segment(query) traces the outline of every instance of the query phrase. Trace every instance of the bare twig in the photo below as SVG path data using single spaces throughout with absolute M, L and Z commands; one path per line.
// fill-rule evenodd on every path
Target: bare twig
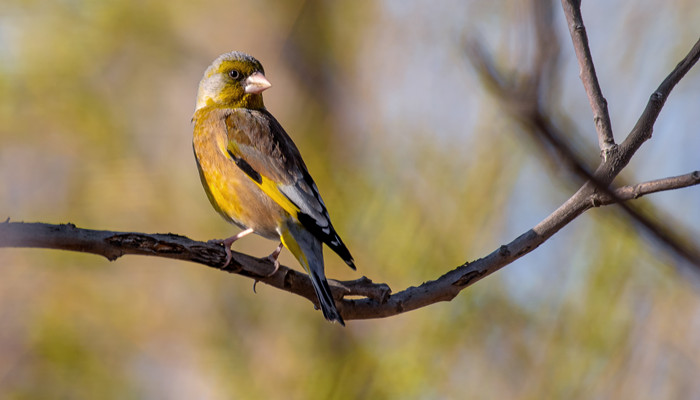
M 626 166 L 633 155 L 641 146 L 645 141 L 651 138 L 654 125 L 670 93 L 675 86 L 697 62 L 700 57 L 700 37 L 693 47 L 683 60 L 680 61 L 674 69 L 659 86 L 655 92 L 651 95 L 646 107 L 632 130 L 624 141 L 619 145 L 619 157 L 601 165 L 596 173 L 600 178 L 611 179 L 615 176 Z
M 593 112 L 595 125 L 598 136 L 599 147 L 604 159 L 606 159 L 615 146 L 611 122 L 607 106 L 607 102 L 603 95 L 599 84 L 592 57 L 588 44 L 588 40 L 582 18 L 580 7 L 580 0 L 562 0 L 562 4 L 569 28 L 580 70 L 580 76 L 591 107 Z
M 553 148 L 558 160 L 576 175 L 587 182 L 575 196 L 600 196 L 610 199 L 610 203 L 618 203 L 620 207 L 632 220 L 636 221 L 658 240 L 696 266 L 700 268 L 700 251 L 665 228 L 656 220 L 639 212 L 631 205 L 622 202 L 609 186 L 612 181 L 621 171 L 620 165 L 625 166 L 644 140 L 651 136 L 651 130 L 661 108 L 664 102 L 658 104 L 658 98 L 666 99 L 673 87 L 698 59 L 698 47 L 697 43 L 684 59 L 664 81 L 656 91 L 640 120 L 647 121 L 636 125 L 649 130 L 647 137 L 644 129 L 636 127 L 620 147 L 612 147 L 595 172 L 591 172 L 569 144 L 564 140 L 565 134 L 558 129 L 545 114 L 537 101 L 539 94 L 531 90 L 530 86 L 520 87 L 506 84 L 509 80 L 501 75 L 486 51 L 477 42 L 471 41 L 466 47 L 468 56 L 485 83 L 485 86 L 498 96 L 511 116 L 525 127 L 527 132 L 533 134 L 539 143 L 546 143 L 547 155 L 552 155 Z M 631 141 L 630 137 L 636 137 L 636 146 L 626 145 Z M 589 206 L 598 206 L 596 202 L 591 202 Z M 584 37 L 586 32 L 580 32 Z
M 587 183 L 582 189 L 590 190 L 591 200 L 590 206 L 600 206 L 596 201 L 598 195 L 608 199 L 608 204 L 617 203 L 622 210 L 633 220 L 643 227 L 660 242 L 700 269 L 700 250 L 678 236 L 658 222 L 662 219 L 655 219 L 640 212 L 632 205 L 624 202 L 625 199 L 617 197 L 618 191 L 609 188 L 609 182 L 603 182 L 599 176 L 590 173 L 584 163 L 563 139 L 564 135 L 538 110 L 532 117 L 532 121 L 529 121 L 544 138 L 561 153 L 565 155 L 565 165 L 580 177 L 586 179 Z M 609 159 L 613 161 L 624 154 L 610 153 L 614 155 Z M 591 187 L 586 189 L 586 185 Z
M 608 205 L 617 202 L 630 200 L 639 198 L 646 195 L 663 191 L 673 190 L 683 188 L 700 184 L 700 171 L 695 171 L 679 176 L 671 177 L 620 187 L 614 190 L 614 197 L 608 196 L 602 193 L 595 193 L 591 195 L 591 202 L 600 205 Z

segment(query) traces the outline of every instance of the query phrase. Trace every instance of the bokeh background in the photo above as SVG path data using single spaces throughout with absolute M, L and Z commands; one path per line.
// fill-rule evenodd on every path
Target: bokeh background
M 207 65 L 220 53 L 241 49 L 261 59 L 273 87 L 265 93 L 266 104 L 296 141 L 324 197 L 336 227 L 357 259 L 357 274 L 327 251 L 327 275 L 350 280 L 364 275 L 397 291 L 436 277 L 454 267 L 487 254 L 533 226 L 573 193 L 578 182 L 544 159 L 534 143 L 483 88 L 464 52 L 465 40 L 477 38 L 503 68 L 518 70 L 532 49 L 531 2 L 514 0 L 491 1 L 184 1 L 3 0 L 0 15 L 0 217 L 17 221 L 70 222 L 85 228 L 183 234 L 199 240 L 227 237 L 236 231 L 212 210 L 199 183 L 191 148 L 191 118 L 198 81 Z M 700 398 L 700 288 L 698 274 L 611 208 L 590 210 L 532 253 L 461 293 L 456 299 L 387 319 L 349 322 L 346 328 L 328 324 L 307 300 L 261 285 L 254 295 L 251 280 L 193 264 L 149 257 L 124 256 L 113 263 L 92 255 L 35 249 L 0 249 L 0 399 L 250 399 L 625 398 Z M 586 1 L 582 11 L 618 142 L 630 131 L 651 93 L 697 40 L 700 8 L 695 0 Z M 624 173 L 628 182 L 639 182 L 698 170 L 700 155 L 700 72 L 696 66 L 672 93 L 653 134 Z M 577 150 L 595 163 L 597 155 L 595 132 L 561 7 L 554 2 L 551 44 L 561 48 L 548 111 L 579 131 Z M 638 202 L 678 233 L 698 243 L 700 236 L 700 187 L 653 195 Z M 237 250 L 264 257 L 277 244 L 249 236 L 234 245 Z M 289 254 L 283 252 L 283 264 L 298 267 Z

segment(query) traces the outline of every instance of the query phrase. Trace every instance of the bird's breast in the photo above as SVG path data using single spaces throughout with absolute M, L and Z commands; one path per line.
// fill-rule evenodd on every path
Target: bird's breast
M 283 220 L 288 217 L 287 213 L 276 203 L 266 195 L 250 177 L 237 166 L 227 153 L 228 139 L 224 120 L 205 108 L 197 111 L 194 119 L 195 123 L 193 141 L 193 147 L 199 170 L 201 180 L 208 198 L 215 209 L 227 220 L 243 228 L 252 228 L 254 232 L 264 237 L 275 239 L 279 239 L 278 228 Z

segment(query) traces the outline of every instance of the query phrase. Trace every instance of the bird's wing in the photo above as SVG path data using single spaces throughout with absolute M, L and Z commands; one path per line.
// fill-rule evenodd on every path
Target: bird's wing
M 307 170 L 298 149 L 276 119 L 267 110 L 230 109 L 221 116 L 225 119 L 228 139 L 227 151 L 233 162 L 255 182 L 271 198 L 319 239 L 330 247 L 349 265 L 354 268 L 352 256 L 332 226 L 327 210 L 316 185 Z

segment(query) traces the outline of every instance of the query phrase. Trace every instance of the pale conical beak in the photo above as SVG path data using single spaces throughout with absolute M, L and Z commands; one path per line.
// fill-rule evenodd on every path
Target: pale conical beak
M 246 79 L 244 83 L 244 89 L 245 93 L 252 94 L 259 94 L 270 87 L 272 87 L 270 83 L 261 72 L 255 72 Z

